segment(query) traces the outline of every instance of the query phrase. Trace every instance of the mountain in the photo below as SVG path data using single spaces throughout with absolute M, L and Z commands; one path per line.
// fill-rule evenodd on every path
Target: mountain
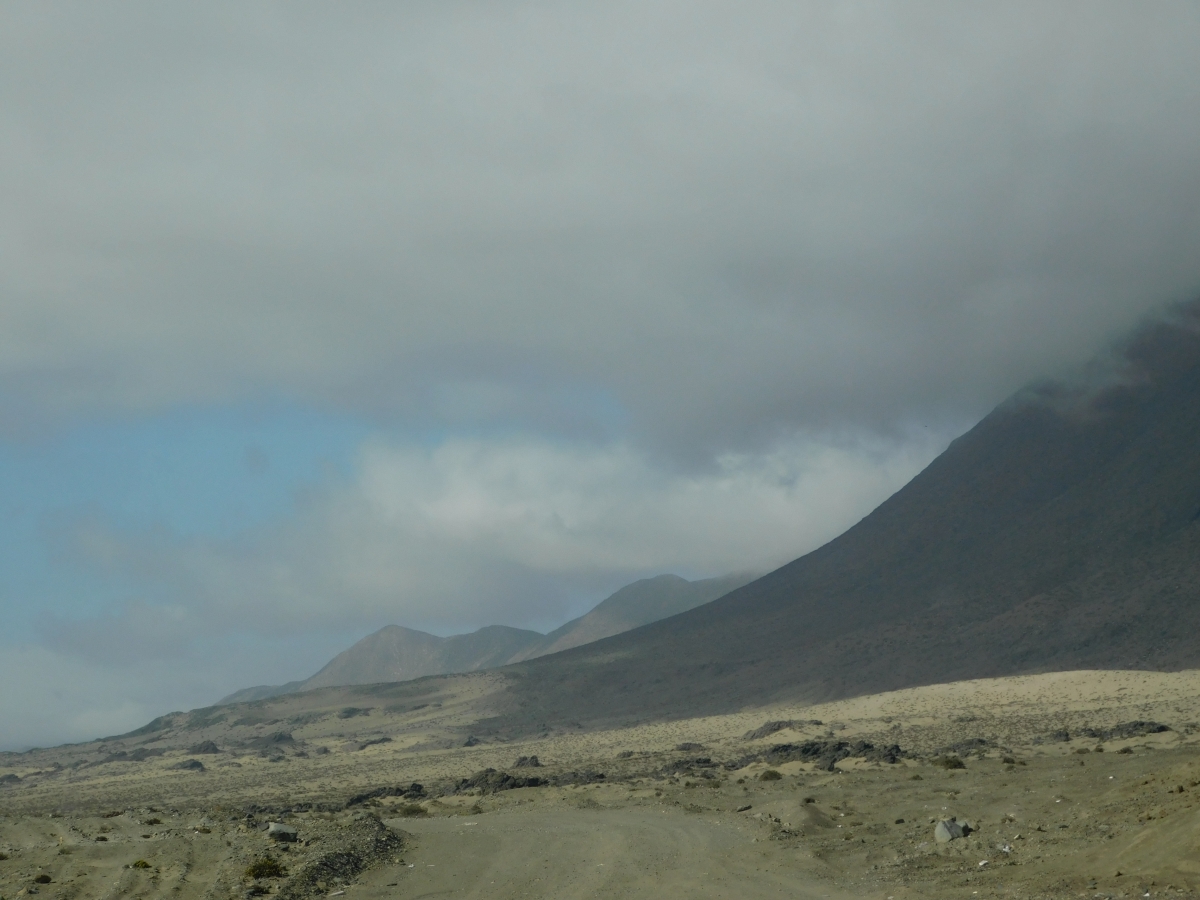
M 468 634 L 440 637 L 399 626 L 391 625 L 371 634 L 336 656 L 318 672 L 303 683 L 300 690 L 343 685 L 404 681 L 428 675 L 451 674 L 501 666 L 545 636 L 537 632 L 501 626 L 489 626 Z
M 396 625 L 385 626 L 341 653 L 310 678 L 281 685 L 264 685 L 239 690 L 220 700 L 219 704 L 246 702 L 323 687 L 403 681 L 426 676 L 476 671 L 553 653 L 606 637 L 695 608 L 749 582 L 753 575 L 737 574 L 692 582 L 670 574 L 637 581 L 617 591 L 583 616 L 569 622 L 549 634 L 503 626 L 489 626 L 468 634 L 441 637 Z
M 619 590 L 583 616 L 573 620 L 544 636 L 538 644 L 513 658 L 514 661 L 542 656 L 579 646 L 673 616 L 712 601 L 752 580 L 753 576 L 745 574 L 734 574 L 716 578 L 690 582 L 678 576 L 668 574 L 635 582 Z
M 962 679 L 1086 668 L 1167 670 L 1200 666 L 1200 304 L 1190 304 L 1169 320 L 1148 325 L 1126 342 L 1113 365 L 1098 365 L 1076 384 L 1041 384 L 1017 393 L 959 439 L 913 480 L 840 538 L 698 609 L 574 649 L 507 668 L 509 709 L 498 721 L 516 728 L 563 720 L 600 724 L 723 712 L 779 700 L 823 700 Z

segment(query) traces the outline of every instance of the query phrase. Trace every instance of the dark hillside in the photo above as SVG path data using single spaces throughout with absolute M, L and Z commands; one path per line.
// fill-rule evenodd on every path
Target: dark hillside
M 515 719 L 527 723 L 567 718 L 598 723 L 721 712 L 776 699 L 841 697 L 951 680 L 1088 667 L 1167 669 L 1200 666 L 1200 309 L 1194 303 L 1171 324 L 1149 325 L 1125 347 L 1123 369 L 1103 387 L 1044 386 L 1020 392 L 959 439 L 913 481 L 838 539 L 711 604 L 596 643 L 511 667 Z

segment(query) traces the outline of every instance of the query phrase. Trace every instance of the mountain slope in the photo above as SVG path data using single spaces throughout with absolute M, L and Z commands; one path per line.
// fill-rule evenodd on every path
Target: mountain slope
M 709 602 L 751 580 L 751 575 L 739 574 L 692 582 L 671 574 L 637 581 L 619 590 L 583 616 L 569 622 L 549 634 L 501 626 L 489 626 L 468 634 L 441 637 L 396 625 L 383 627 L 339 654 L 311 678 L 282 685 L 264 685 L 241 689 L 220 700 L 219 704 L 246 702 L 323 687 L 402 681 L 427 676 L 476 671 L 554 653 L 665 618 Z
M 520 652 L 542 640 L 544 636 L 537 632 L 501 626 L 489 626 L 468 634 L 440 637 L 395 625 L 391 625 L 371 634 L 336 656 L 317 673 L 303 683 L 302 690 L 333 686 L 410 680 L 418 677 L 472 671 L 504 665 Z
M 614 637 L 511 668 L 511 723 L 554 720 L 621 721 L 725 711 L 778 699 L 826 699 L 961 679 L 1075 668 L 1174 668 L 1200 666 L 1200 466 L 1200 306 L 1192 304 L 1175 321 L 1146 327 L 1125 346 L 1122 376 L 1099 387 L 1043 386 L 1018 393 L 954 443 L 913 481 L 846 533 L 816 551 L 703 607 Z
M 737 574 L 690 582 L 678 576 L 668 574 L 635 582 L 619 590 L 583 616 L 574 619 L 546 635 L 540 643 L 515 657 L 513 661 L 538 657 L 579 646 L 681 613 L 714 600 L 752 580 L 753 575 Z

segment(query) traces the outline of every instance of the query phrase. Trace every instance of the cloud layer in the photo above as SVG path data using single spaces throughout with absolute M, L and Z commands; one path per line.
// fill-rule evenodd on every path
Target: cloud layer
M 0 442 L 61 449 L 88 429 L 150 423 L 123 473 L 143 490 L 88 491 L 0 510 L 0 540 L 21 530 L 20 571 L 0 583 L 0 613 L 38 605 L 39 632 L 0 647 L 0 673 L 31 672 L 0 717 L 33 724 L 43 704 L 82 735 L 89 703 L 115 724 L 243 685 L 306 676 L 338 640 L 392 621 L 446 632 L 495 622 L 552 626 L 631 578 L 669 570 L 692 577 L 776 566 L 834 536 L 907 480 L 953 436 L 1027 381 L 1070 370 L 1150 311 L 1200 295 L 1200 12 L 1194 3 L 1019 2 L 1002 5 L 741 2 L 443 2 L 339 6 L 237 3 L 9 6 L 0 24 Z M 354 465 L 330 469 L 298 439 L 275 467 L 240 411 L 291 409 L 313 440 Z M 245 464 L 277 481 L 242 513 L 228 466 L 203 464 L 205 447 L 244 447 Z M 104 464 L 72 444 L 62 463 L 104 479 Z
M 225 540 L 182 537 L 165 530 L 130 533 L 101 520 L 84 521 L 71 531 L 69 554 L 111 578 L 139 586 L 143 599 L 117 616 L 49 628 L 60 644 L 78 654 L 171 656 L 197 636 L 222 636 L 247 631 L 269 636 L 321 628 L 368 629 L 393 621 L 449 633 L 489 624 L 556 625 L 598 597 L 638 577 L 669 571 L 705 578 L 732 571 L 767 571 L 834 537 L 909 479 L 944 446 L 945 435 L 922 435 L 903 441 L 794 442 L 761 454 L 726 454 L 705 472 L 674 473 L 624 444 L 602 446 L 552 443 L 529 438 L 500 441 L 452 440 L 431 448 L 375 444 L 365 449 L 354 477 L 307 498 L 293 518 Z
M 12 429 L 25 421 L 279 396 L 449 427 L 491 420 L 611 438 L 615 421 L 638 441 L 693 458 L 770 442 L 794 424 L 894 424 L 947 409 L 977 415 L 1030 377 L 1083 357 L 1150 307 L 1200 290 L 1194 250 L 1200 241 L 1200 66 L 1193 55 L 1200 15 L 1192 4 L 816 5 L 753 3 L 406 5 L 346 11 L 211 4 L 190 10 L 131 4 L 116 12 L 47 6 L 7 12 L 0 51 L 0 237 L 7 261 L 0 278 L 0 387 Z

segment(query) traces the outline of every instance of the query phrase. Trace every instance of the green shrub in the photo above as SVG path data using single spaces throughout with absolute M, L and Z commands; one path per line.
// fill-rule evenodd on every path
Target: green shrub
M 782 777 L 781 773 L 773 769 L 764 770 L 758 778 L 762 781 L 773 781 L 780 780 Z
M 151 864 L 143 859 L 139 859 L 132 863 L 130 868 L 141 869 L 147 869 L 151 868 Z

